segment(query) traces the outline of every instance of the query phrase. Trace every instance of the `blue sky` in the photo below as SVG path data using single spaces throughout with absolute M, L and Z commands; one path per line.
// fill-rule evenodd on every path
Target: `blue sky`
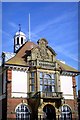
M 31 20 L 31 41 L 35 42 L 36 43 L 38 39 L 45 37 L 48 41 L 48 44 L 56 51 L 57 55 L 57 59 L 59 59 L 65 61 L 68 65 L 72 66 L 77 69 L 78 69 L 78 3 L 76 2 L 36 2 L 10 2 L 5 2 L 3 3 L 2 4 L 2 30 L 1 29 L 2 33 L 2 51 L 11 52 L 13 52 L 13 37 L 18 30 L 18 24 L 21 24 L 21 29 L 27 36 L 28 34 L 28 16 L 30 12 Z

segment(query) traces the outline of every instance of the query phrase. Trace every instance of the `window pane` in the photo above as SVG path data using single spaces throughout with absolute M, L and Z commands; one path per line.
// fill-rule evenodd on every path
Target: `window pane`
M 48 85 L 51 85 L 52 84 L 52 80 L 48 80 Z
M 52 85 L 48 86 L 48 92 L 52 92 L 52 86 L 50 86 Z
M 52 80 L 52 85 L 54 85 L 54 80 Z
M 34 84 L 34 79 L 31 79 L 31 84 Z
M 48 78 L 47 79 L 52 77 L 48 74 L 45 74 L 44 78 Z
M 54 74 L 51 75 L 52 79 L 54 79 Z
M 44 92 L 47 92 L 48 91 L 48 87 L 46 86 L 44 86 Z
M 45 78 L 44 80 L 44 84 L 47 84 L 47 80 Z
M 52 92 L 55 92 L 55 88 L 56 87 L 52 86 Z
M 43 85 L 40 85 L 40 91 L 43 91 Z
M 44 73 L 40 72 L 40 78 L 42 78 L 43 74 Z
M 31 85 L 31 91 L 34 92 L 34 85 Z
M 40 84 L 43 84 L 43 80 L 41 78 L 40 80 Z
M 31 73 L 31 78 L 34 78 L 34 72 Z

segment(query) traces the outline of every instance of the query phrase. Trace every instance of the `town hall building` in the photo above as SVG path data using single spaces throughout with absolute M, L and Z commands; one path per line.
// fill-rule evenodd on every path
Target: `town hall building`
M 2 74 L 0 74 L 2 77 L 2 120 L 14 120 L 12 119 L 21 120 L 50 120 L 71 120 L 74 118 L 78 119 L 77 104 L 76 85 L 76 81 L 75 77 L 79 74 L 78 70 L 75 69 L 61 61 L 56 59 L 57 54 L 56 53 L 53 48 L 50 47 L 47 40 L 44 38 L 39 39 L 36 44 L 31 41 L 32 40 L 27 40 L 26 36 L 20 29 L 14 36 L 14 53 L 9 53 L 3 52 L 2 55 Z

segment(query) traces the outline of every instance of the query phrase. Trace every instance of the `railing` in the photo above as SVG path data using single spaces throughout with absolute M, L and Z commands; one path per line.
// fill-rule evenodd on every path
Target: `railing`
M 41 92 L 41 98 L 62 98 L 63 97 L 62 92 Z
M 13 97 L 18 97 L 27 98 L 25 97 L 30 98 L 55 98 L 53 99 L 58 98 L 63 98 L 63 93 L 61 92 L 42 92 L 39 91 L 35 92 L 31 92 L 27 93 L 21 92 L 12 92 L 11 95 Z
M 32 92 L 28 93 L 28 95 L 31 99 L 31 97 L 34 98 L 55 98 L 53 99 L 57 98 L 55 99 L 59 98 L 59 99 L 63 98 L 63 93 L 61 92 L 39 92 L 33 93 L 35 92 Z

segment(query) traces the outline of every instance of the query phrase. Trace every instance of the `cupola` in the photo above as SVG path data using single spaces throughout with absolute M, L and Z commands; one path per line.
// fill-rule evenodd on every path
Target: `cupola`
M 21 26 L 19 24 L 19 31 L 15 33 L 14 38 L 14 52 L 16 53 L 19 48 L 26 42 L 26 36 L 21 30 Z

